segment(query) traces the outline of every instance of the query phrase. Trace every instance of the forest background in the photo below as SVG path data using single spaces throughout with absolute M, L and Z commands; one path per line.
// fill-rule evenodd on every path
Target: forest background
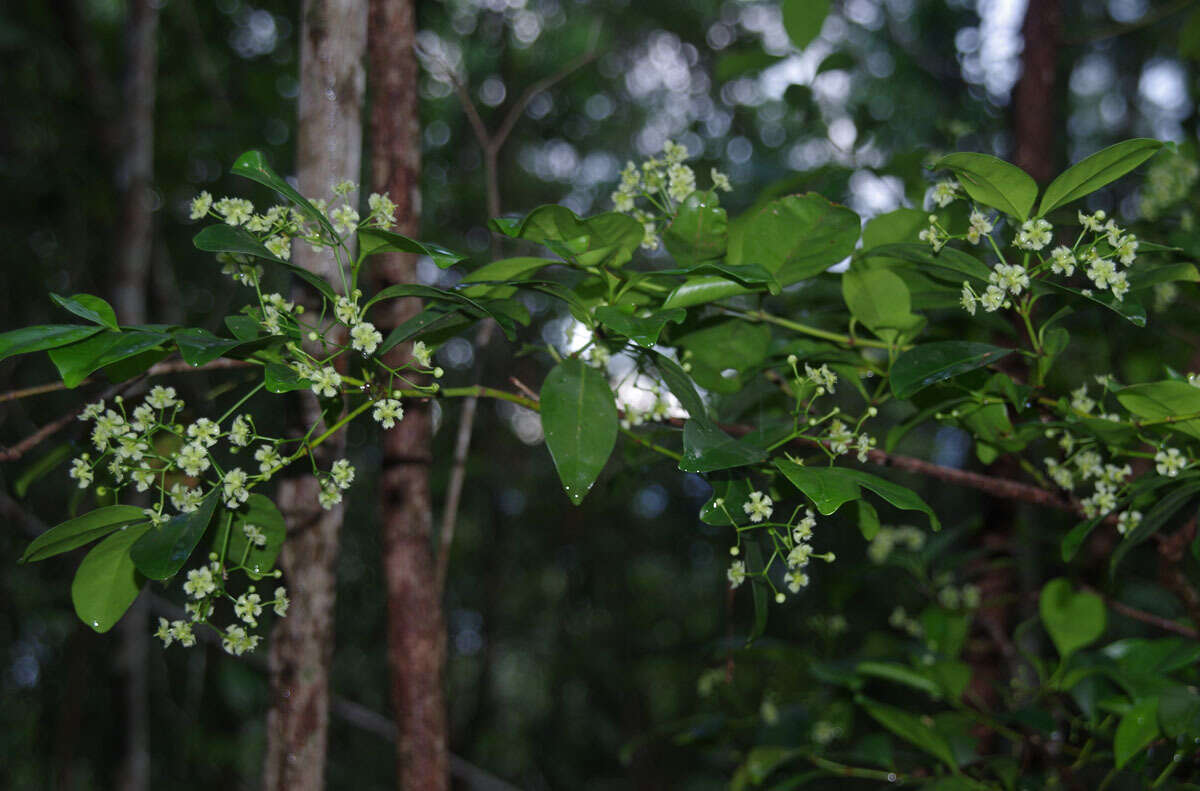
M 930 155 L 953 150 L 984 151 L 1015 161 L 1041 180 L 1113 141 L 1138 136 L 1195 144 L 1199 34 L 1187 2 L 1035 2 L 834 1 L 818 37 L 801 50 L 792 45 L 778 4 L 741 2 L 580 3 L 567 0 L 420 3 L 421 237 L 488 261 L 488 193 L 483 157 L 467 106 L 493 131 L 515 104 L 528 98 L 498 156 L 499 208 L 511 213 L 558 201 L 583 214 L 606 210 L 620 168 L 678 140 L 702 163 L 728 172 L 736 188 L 725 203 L 736 213 L 760 194 L 817 191 L 869 216 L 922 202 Z M 710 490 L 700 479 L 629 451 L 578 509 L 561 494 L 535 418 L 503 405 L 481 404 L 445 590 L 450 750 L 456 782 L 477 788 L 715 788 L 725 784 L 738 754 L 701 731 L 712 702 L 701 679 L 723 665 L 726 642 L 745 631 L 747 608 L 726 596 L 726 536 L 695 517 Z M 236 195 L 227 167 L 244 149 L 259 148 L 285 174 L 294 164 L 299 9 L 295 3 L 27 0 L 1 8 L 0 242 L 7 255 L 0 276 L 6 328 L 46 322 L 55 314 L 46 292 L 100 294 L 151 321 L 205 325 L 228 312 L 231 291 L 209 256 L 192 248 L 187 202 L 200 190 Z M 61 472 L 24 485 L 33 455 L 0 466 L 0 563 L 0 751 L 11 788 L 146 787 L 257 786 L 266 735 L 266 666 L 208 650 L 167 654 L 132 631 L 96 636 L 70 612 L 66 561 L 16 566 L 23 547 L 67 501 Z M 393 783 L 376 504 L 370 484 L 351 491 L 339 559 L 328 787 L 388 787 Z M 768 635 L 778 641 L 831 640 L 829 617 L 845 617 L 851 633 L 887 617 L 888 579 L 866 579 L 848 604 L 838 585 L 819 586 L 773 612 Z M 515 378 L 537 388 L 541 365 L 501 344 L 478 348 L 468 338 L 445 344 L 437 357 L 449 384 Z M 77 393 L 0 403 L 0 447 L 10 447 L 75 404 Z M 913 453 L 952 466 L 974 465 L 960 433 L 921 434 Z M 458 414 L 449 407 L 434 438 L 434 503 L 444 500 Z M 0 392 L 53 380 L 53 369 L 41 358 L 0 364 Z M 788 688 L 758 683 L 744 690 L 745 711 L 756 717 L 787 702 Z M 983 514 L 983 497 L 945 488 L 927 497 L 941 513 Z M 533 338 L 565 346 L 570 322 L 536 302 Z M 361 428 L 348 436 L 349 456 L 367 477 L 380 461 L 375 436 Z M 1115 213 L 1138 214 L 1137 180 L 1106 197 Z M 197 399 L 214 395 L 221 379 L 199 372 L 186 385 Z M 419 263 L 421 282 L 448 285 L 454 274 Z M 1096 326 L 1092 353 L 1101 358 L 1120 342 Z M 861 543 L 848 542 L 838 555 L 865 566 Z M 121 265 L 141 244 L 145 271 Z M 1023 530 L 1045 516 L 1021 506 Z M 445 75 L 447 65 L 464 79 L 464 97 Z M 1123 359 L 1127 371 L 1149 370 L 1150 360 Z M 524 97 L 526 90 L 551 77 L 553 87 Z

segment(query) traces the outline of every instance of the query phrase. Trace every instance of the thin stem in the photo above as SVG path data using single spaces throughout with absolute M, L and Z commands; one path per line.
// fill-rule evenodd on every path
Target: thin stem
M 854 338 L 848 335 L 829 331 L 773 315 L 760 310 L 752 311 L 741 311 L 731 308 L 720 306 L 721 310 L 726 314 L 777 325 L 796 332 L 831 341 L 852 347 L 867 347 L 883 349 L 889 349 L 894 347 L 881 341 Z M 899 349 L 904 350 L 911 347 L 905 346 Z

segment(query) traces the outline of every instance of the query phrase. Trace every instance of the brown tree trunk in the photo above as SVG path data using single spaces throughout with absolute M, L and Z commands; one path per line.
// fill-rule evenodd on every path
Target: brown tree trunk
M 1041 184 L 1048 182 L 1055 174 L 1056 157 L 1061 132 L 1056 104 L 1057 60 L 1061 51 L 1062 23 L 1060 0 L 1030 0 L 1023 24 L 1022 74 L 1013 92 L 1012 103 L 1014 115 L 1015 163 Z
M 115 181 L 121 193 L 121 216 L 116 235 L 116 264 L 111 295 L 119 322 L 136 325 L 147 321 L 147 286 L 150 274 L 153 236 L 153 198 L 154 120 L 157 62 L 158 6 L 150 0 L 132 0 L 128 6 L 125 36 L 126 63 L 123 84 L 124 115 L 120 127 L 119 158 Z M 150 625 L 145 595 L 141 595 L 121 620 L 118 665 L 124 678 L 125 744 L 117 785 L 123 791 L 146 791 L 150 786 L 150 747 L 148 661 Z
M 271 635 L 269 662 L 272 699 L 267 721 L 268 743 L 264 771 L 265 791 L 315 791 L 324 787 L 329 709 L 329 677 L 334 637 L 335 571 L 343 507 L 323 511 L 318 504 L 319 483 L 309 474 L 282 480 L 277 496 L 288 523 L 288 539 L 280 556 L 291 601 L 288 617 L 281 619 Z M 299 189 L 305 196 L 329 198 L 331 185 L 346 179 L 356 180 L 361 170 L 361 113 L 364 85 L 363 58 L 365 44 L 366 0 L 304 0 L 301 13 L 299 121 L 297 145 Z M 338 284 L 337 266 L 331 250 L 316 251 L 299 243 L 293 249 L 294 262 Z M 344 450 L 344 437 L 339 435 L 322 445 L 317 463 L 324 468 Z M 319 419 L 319 410 L 311 394 L 304 394 L 302 413 L 306 426 Z M 353 206 L 356 194 L 347 197 Z
M 437 791 L 448 787 L 448 757 L 443 676 L 445 653 L 444 625 L 432 551 L 433 527 L 429 480 L 431 425 L 427 406 L 409 402 L 403 422 L 384 435 L 384 466 L 380 486 L 385 574 L 388 603 L 388 656 L 397 729 L 398 788 L 408 791 Z M 398 232 L 415 236 L 419 223 L 419 127 L 417 93 L 418 70 L 413 48 L 416 30 L 415 9 L 411 0 L 371 0 L 368 44 L 372 85 L 371 152 L 373 189 L 388 193 L 397 205 Z M 391 254 L 371 260 L 376 286 L 415 281 L 415 260 L 410 256 Z M 384 323 L 392 327 L 420 310 L 414 300 L 398 300 Z M 407 343 L 394 351 L 393 365 L 408 358 L 411 350 Z

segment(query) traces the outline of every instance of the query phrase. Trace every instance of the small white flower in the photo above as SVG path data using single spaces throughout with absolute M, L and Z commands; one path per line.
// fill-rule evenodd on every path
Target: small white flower
M 330 473 L 332 479 L 339 489 L 345 490 L 349 488 L 355 477 L 355 468 L 351 465 L 347 459 L 339 459 L 333 463 Z
M 257 625 L 257 616 L 261 614 L 263 608 L 261 602 L 261 597 L 258 593 L 248 592 L 238 597 L 234 604 L 235 615 L 245 623 L 252 627 Z
M 155 385 L 150 391 L 145 400 L 148 404 L 157 409 L 165 409 L 181 403 L 177 398 L 175 388 L 171 387 L 166 387 Z
M 809 584 L 809 578 L 807 574 L 801 571 L 794 570 L 784 574 L 784 583 L 793 594 L 797 593 Z
M 271 445 L 262 445 L 254 452 L 254 459 L 259 462 L 259 470 L 262 475 L 269 475 L 274 469 L 280 465 L 281 459 L 275 447 Z
M 268 540 L 264 531 L 257 526 L 248 523 L 243 525 L 242 531 L 249 543 L 260 548 L 266 546 Z
M 229 433 L 229 439 L 232 444 L 238 447 L 247 447 L 252 439 L 253 431 L 250 419 L 244 415 L 238 415 L 232 423 Z
M 960 186 L 956 181 L 950 180 L 944 180 L 939 182 L 932 188 L 931 196 L 932 202 L 940 208 L 944 208 L 954 201 L 958 196 Z
M 318 496 L 318 501 L 322 508 L 326 510 L 330 510 L 336 505 L 342 502 L 342 491 L 335 485 L 331 485 L 325 484 Z
M 369 322 L 364 321 L 355 325 L 350 332 L 353 348 L 367 354 L 373 354 L 383 339 L 382 334 Z
M 264 245 L 268 251 L 278 258 L 285 261 L 290 260 L 291 248 L 291 239 L 283 235 L 275 235 L 266 240 Z
M 273 607 L 275 614 L 281 617 L 286 616 L 290 601 L 286 595 L 286 589 L 282 586 L 278 586 L 274 593 L 275 598 Z
M 1179 449 L 1175 448 L 1164 447 L 1157 452 L 1154 458 L 1158 474 L 1170 477 L 1176 477 L 1178 473 L 1188 466 L 1188 458 L 1182 455 Z
M 341 377 L 333 367 L 327 366 L 319 370 L 314 370 L 310 376 L 312 392 L 318 396 L 331 397 L 336 396 L 342 382 Z
M 710 174 L 714 190 L 726 192 L 732 191 L 731 183 L 727 175 L 719 171 L 715 168 L 712 168 Z
M 196 477 L 210 468 L 210 462 L 205 447 L 197 442 L 192 442 L 185 445 L 179 450 L 174 459 L 175 466 L 191 477 Z
M 336 232 L 340 234 L 354 229 L 357 225 L 360 218 L 358 212 L 348 205 L 344 205 L 334 209 L 329 214 L 329 218 Z
M 1051 269 L 1053 273 L 1069 277 L 1074 273 L 1077 262 L 1072 250 L 1064 245 L 1060 245 L 1051 251 Z
M 968 241 L 972 244 L 977 244 L 988 234 L 994 229 L 993 223 L 984 215 L 976 210 L 973 210 L 970 216 L 969 223 L 969 227 L 966 234 Z
M 792 539 L 797 544 L 805 542 L 811 539 L 816 522 L 815 515 L 811 509 L 806 509 L 805 515 L 792 529 Z
M 838 380 L 837 375 L 829 369 L 827 364 L 823 364 L 818 368 L 814 368 L 805 362 L 805 374 L 808 380 L 820 387 L 824 387 L 825 391 L 830 394 L 835 393 L 835 386 Z
M 220 435 L 220 428 L 215 422 L 207 418 L 201 418 L 187 428 L 187 436 L 192 438 L 195 442 L 202 445 L 206 448 L 212 447 L 217 441 Z
M 163 617 L 159 617 L 158 628 L 155 633 L 155 637 L 163 641 L 164 647 L 169 647 L 174 640 L 174 633 L 168 620 Z
M 235 509 L 248 500 L 249 491 L 246 485 L 250 476 L 240 468 L 235 467 L 226 472 L 222 483 L 224 500 L 228 508 Z
M 187 580 L 183 585 L 184 592 L 195 599 L 201 599 L 216 591 L 216 583 L 211 570 L 207 565 L 187 571 Z
M 756 490 L 751 492 L 749 496 L 749 500 L 743 504 L 743 511 L 749 516 L 751 523 L 758 523 L 770 518 L 773 512 L 773 502 L 771 498 L 761 491 Z
M 216 202 L 215 207 L 216 211 L 223 216 L 226 223 L 232 226 L 241 225 L 249 220 L 253 213 L 253 205 L 251 201 L 244 199 L 226 197 Z
M 980 303 L 987 312 L 994 312 L 1002 307 L 1004 304 L 1006 293 L 1004 289 L 997 285 L 993 284 L 988 286 L 984 293 L 980 298 Z
M 380 401 L 376 404 L 372 414 L 373 419 L 379 423 L 385 429 L 390 429 L 394 427 L 396 423 L 402 419 L 404 415 L 404 411 L 400 400 L 388 398 Z
M 68 473 L 69 477 L 77 481 L 79 488 L 87 488 L 92 482 L 94 478 L 94 472 L 89 460 L 90 454 L 85 453 L 73 460 L 71 469 Z
M 147 469 L 139 469 L 132 472 L 131 477 L 136 485 L 136 492 L 143 492 L 148 491 L 150 487 L 154 482 L 157 474 L 155 470 Z
M 210 193 L 206 191 L 202 191 L 191 200 L 189 219 L 196 220 L 204 218 L 208 213 L 213 203 L 213 199 Z
M 427 347 L 423 341 L 418 341 L 413 344 L 412 351 L 412 357 L 420 367 L 427 368 L 431 366 L 431 356 L 433 350 Z
M 203 492 L 198 488 L 189 488 L 180 483 L 174 483 L 168 493 L 172 503 L 172 507 L 182 513 L 194 512 L 199 506 L 203 499 Z
M 745 563 L 740 560 L 736 560 L 731 563 L 727 573 L 727 577 L 731 588 L 737 588 L 745 581 L 746 575 Z
M 1140 511 L 1133 510 L 1123 512 L 1118 516 L 1117 527 L 1119 534 L 1124 535 L 1136 528 L 1141 521 L 1143 516 Z
M 1049 244 L 1052 238 L 1052 225 L 1044 219 L 1032 219 L 1023 222 L 1014 240 L 1015 245 L 1021 249 L 1039 251 Z
M 368 199 L 368 206 L 371 212 L 369 220 L 371 225 L 384 229 L 392 227 L 395 223 L 395 216 L 396 206 L 386 194 L 372 193 Z

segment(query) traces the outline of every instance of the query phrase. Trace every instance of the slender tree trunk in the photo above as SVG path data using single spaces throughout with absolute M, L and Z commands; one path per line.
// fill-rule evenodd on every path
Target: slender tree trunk
M 121 193 L 121 216 L 116 235 L 116 268 L 111 295 L 119 321 L 131 325 L 147 321 L 147 287 L 151 269 L 153 234 L 153 196 L 154 122 L 157 60 L 158 6 L 150 0 L 133 0 L 129 3 L 125 35 L 126 64 L 123 85 L 124 116 L 120 125 L 120 152 L 115 181 Z M 119 772 L 118 787 L 124 791 L 146 791 L 150 786 L 150 744 L 148 672 L 149 620 L 145 597 L 140 596 L 121 621 L 118 664 L 124 677 L 125 749 Z
M 398 788 L 408 791 L 437 791 L 448 787 L 448 756 L 443 675 L 445 656 L 445 632 L 432 550 L 433 528 L 429 481 L 431 427 L 429 411 L 424 404 L 409 403 L 402 423 L 384 435 L 384 466 L 380 486 L 385 573 L 388 601 L 388 656 L 397 729 Z M 417 92 L 418 69 L 413 49 L 416 29 L 415 10 L 411 0 L 370 0 L 369 52 L 372 95 L 371 137 L 372 187 L 389 194 L 398 207 L 397 217 L 401 234 L 416 235 L 419 223 L 419 128 Z M 373 272 L 378 286 L 415 281 L 414 257 L 395 254 L 374 259 Z M 413 300 L 402 300 L 385 322 L 392 327 L 420 309 Z M 406 344 L 396 349 L 394 363 L 407 359 L 411 348 Z
M 1062 134 L 1057 106 L 1057 65 L 1062 43 L 1062 18 L 1060 0 L 1030 0 L 1023 24 L 1022 74 L 1013 92 L 1012 104 L 1014 113 L 1015 163 L 1044 185 L 1055 173 L 1056 159 Z
M 292 603 L 287 617 L 280 620 L 272 633 L 269 660 L 272 700 L 267 722 L 268 742 L 264 773 L 265 791 L 313 791 L 324 788 L 329 710 L 329 676 L 334 640 L 335 573 L 342 506 L 324 512 L 318 504 L 319 482 L 309 474 L 282 480 L 278 497 L 288 524 L 288 539 L 280 556 Z M 297 145 L 299 189 L 305 196 L 329 198 L 331 185 L 346 179 L 356 180 L 361 170 L 361 112 L 364 84 L 363 57 L 365 46 L 366 0 L 304 0 L 301 12 L 299 122 Z M 299 243 L 293 249 L 294 262 L 337 283 L 337 265 L 330 250 L 316 252 Z M 344 437 L 338 436 L 322 445 L 318 463 L 324 467 L 344 450 Z M 320 418 L 312 394 L 304 394 L 302 413 L 306 426 Z M 356 193 L 347 198 L 354 205 Z

